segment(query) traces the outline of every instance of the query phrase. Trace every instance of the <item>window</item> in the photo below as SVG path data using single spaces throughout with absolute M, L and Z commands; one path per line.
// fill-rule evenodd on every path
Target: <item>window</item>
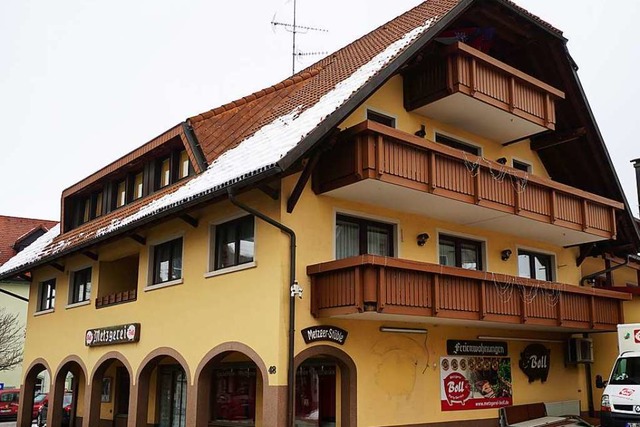
M 468 153 L 473 155 L 480 156 L 481 154 L 480 148 L 472 145 L 438 133 L 435 133 L 435 140 L 439 143 L 455 149 L 461 150 Z
M 189 175 L 190 167 L 189 159 L 186 150 L 184 150 L 179 153 L 179 166 L 178 179 L 182 179 L 188 176 Z
M 142 197 L 143 195 L 143 172 L 139 172 L 134 176 L 133 183 L 133 200 L 138 199 Z
M 523 250 L 518 250 L 518 264 L 519 276 L 546 281 L 553 281 L 552 272 L 552 255 L 544 254 Z
M 183 239 L 179 238 L 158 245 L 154 247 L 153 264 L 153 284 L 158 284 L 182 278 L 182 253 Z
M 529 173 L 531 172 L 531 165 L 525 162 L 520 161 L 515 159 L 512 159 L 512 165 L 514 169 L 520 170 Z
M 87 301 L 90 299 L 91 285 L 91 281 L 92 269 L 89 267 L 72 273 L 71 284 L 71 293 L 70 302 L 71 304 L 76 303 Z
M 125 205 L 126 203 L 126 180 L 123 180 L 117 183 L 116 192 L 116 206 L 117 208 Z
M 86 198 L 83 203 L 83 215 L 82 222 L 84 223 L 89 221 L 91 217 L 91 200 L 90 198 Z
M 52 279 L 39 283 L 39 296 L 37 310 L 42 311 L 54 309 L 55 303 L 55 298 L 56 280 Z
M 246 216 L 241 218 L 234 220 L 215 226 L 215 257 L 214 270 L 217 270 L 243 264 L 253 262 L 254 258 L 254 239 L 255 235 L 254 228 L 254 216 Z
M 439 254 L 440 264 L 450 266 L 473 270 L 482 270 L 482 242 L 446 235 L 439 235 Z
M 367 119 L 387 126 L 395 128 L 396 126 L 396 119 L 392 117 L 376 112 L 371 110 L 367 110 Z
M 171 178 L 170 169 L 171 171 L 170 164 L 170 158 L 166 158 L 161 161 L 160 164 L 159 184 L 159 188 L 165 187 L 170 184 L 170 176 Z
M 94 217 L 98 217 L 102 215 L 103 203 L 103 195 L 102 190 L 94 195 L 95 204 L 94 211 Z
M 385 256 L 393 256 L 394 252 L 393 241 L 393 224 L 383 223 L 361 218 L 352 217 L 344 215 L 337 215 L 336 222 L 336 258 L 339 259 L 364 254 L 369 254 Z

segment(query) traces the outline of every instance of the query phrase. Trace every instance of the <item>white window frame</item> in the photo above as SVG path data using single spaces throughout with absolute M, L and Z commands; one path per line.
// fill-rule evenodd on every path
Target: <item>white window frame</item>
M 91 262 L 86 264 L 82 264 L 74 267 L 71 271 L 71 268 L 68 273 L 68 295 L 67 302 L 65 308 L 68 309 L 86 305 L 90 304 L 94 293 L 94 277 L 95 267 Z M 86 269 L 91 267 L 91 291 L 87 300 L 76 302 L 72 302 L 73 296 L 73 284 L 75 273 L 82 270 Z
M 520 158 L 512 156 L 511 161 L 511 167 L 515 169 L 520 171 L 520 169 L 516 169 L 514 166 L 514 161 L 524 164 L 528 165 L 528 171 L 526 171 L 526 173 L 531 174 L 533 173 L 533 166 L 531 162 L 529 161 L 524 160 Z
M 377 108 L 369 106 L 365 106 L 364 113 L 364 120 L 368 120 L 368 111 L 393 119 L 394 123 L 393 129 L 398 129 L 398 118 L 396 115 L 392 114 L 389 113 Z
M 184 231 L 179 233 L 171 234 L 161 238 L 152 240 L 147 246 L 148 254 L 148 260 L 146 285 L 143 289 L 145 292 L 181 284 L 184 282 L 185 270 L 184 265 L 185 255 L 184 257 L 185 247 L 185 235 Z M 180 279 L 176 279 L 165 282 L 154 284 L 153 282 L 154 268 L 154 257 L 155 247 L 179 238 L 182 238 L 182 249 L 181 253 L 182 265 L 182 276 Z
M 249 269 L 257 267 L 257 249 L 258 241 L 257 237 L 258 225 L 257 217 L 254 216 L 245 212 L 236 212 L 238 213 L 213 221 L 209 222 L 208 255 L 208 263 L 204 277 L 207 278 L 214 277 L 226 274 Z M 216 227 L 248 216 L 253 216 L 254 222 L 254 246 L 253 261 L 216 270 L 215 267 L 215 259 L 216 243 L 215 239 L 216 233 Z
M 56 303 L 58 299 L 58 287 L 59 281 L 57 276 L 51 276 L 39 281 L 38 280 L 37 296 L 36 301 L 36 305 L 34 313 L 35 316 L 54 312 L 55 310 Z M 55 280 L 56 291 L 56 295 L 54 298 L 54 304 L 53 308 L 41 309 L 40 303 L 42 296 L 42 284 L 51 280 Z

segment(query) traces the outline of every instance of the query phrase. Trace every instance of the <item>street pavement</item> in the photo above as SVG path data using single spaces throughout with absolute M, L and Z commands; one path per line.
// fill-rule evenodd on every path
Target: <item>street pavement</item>
M 10 421 L 8 422 L 0 422 L 0 427 L 16 427 L 16 421 Z M 34 421 L 33 426 L 36 426 L 36 424 Z

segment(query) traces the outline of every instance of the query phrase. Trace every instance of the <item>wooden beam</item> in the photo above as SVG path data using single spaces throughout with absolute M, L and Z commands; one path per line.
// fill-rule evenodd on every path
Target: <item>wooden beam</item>
M 141 245 L 146 245 L 146 239 L 143 237 L 137 234 L 130 234 L 132 235 L 127 236 Z
M 24 273 L 18 275 L 19 278 L 25 281 L 31 282 L 32 280 L 31 276 Z
M 83 254 L 84 255 L 91 259 L 95 261 L 98 261 L 98 254 L 90 251 L 84 251 Z
M 576 266 L 579 267 L 584 261 L 593 251 L 596 246 L 595 244 L 591 244 L 587 246 L 583 245 L 580 246 L 580 251 L 579 255 L 576 260 Z
M 198 226 L 198 220 L 195 218 L 187 214 L 182 214 L 178 217 L 182 220 L 194 228 L 197 228 Z
M 539 151 L 579 139 L 586 135 L 586 127 L 578 127 L 580 128 L 573 129 L 569 131 L 555 132 L 532 138 L 531 149 L 535 151 Z
M 320 158 L 320 151 L 317 151 L 311 158 L 307 160 L 303 170 L 292 192 L 287 201 L 287 213 L 292 213 L 310 177 L 312 172 Z
M 52 262 L 48 264 L 50 265 L 50 266 L 60 271 L 60 272 L 64 272 L 65 270 L 64 266 L 61 265 L 61 264 L 54 262 Z
M 280 196 L 280 193 L 278 189 L 275 189 L 266 184 L 263 184 L 258 187 L 258 189 L 274 200 L 278 200 Z

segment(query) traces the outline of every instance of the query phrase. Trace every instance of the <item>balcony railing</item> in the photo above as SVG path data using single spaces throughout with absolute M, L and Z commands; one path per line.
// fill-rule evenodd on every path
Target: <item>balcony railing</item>
M 461 116 L 468 118 L 464 122 L 470 125 L 475 133 L 497 138 L 504 142 L 510 138 L 525 137 L 536 132 L 531 126 L 538 127 L 537 132 L 545 130 L 555 130 L 555 100 L 564 98 L 563 92 L 523 72 L 461 42 L 457 42 L 437 54 L 429 56 L 418 66 L 405 72 L 404 79 L 404 96 L 405 108 L 409 111 L 416 110 L 452 95 L 463 94 L 467 99 L 460 99 L 455 103 L 441 103 L 426 109 L 423 114 L 448 123 L 452 120 L 451 109 L 459 124 Z M 513 134 L 508 134 L 503 130 L 484 128 L 488 132 L 499 132 L 493 135 L 480 131 L 483 127 L 481 121 L 491 116 L 477 117 L 481 107 L 470 108 L 469 99 L 473 99 L 506 113 L 512 118 L 522 119 L 529 124 L 511 130 Z M 480 121 L 473 123 L 474 114 Z
M 585 191 L 540 177 L 529 175 L 524 172 L 435 143 L 375 122 L 366 121 L 342 132 L 339 141 L 330 152 L 325 154 L 316 170 L 313 183 L 316 194 L 324 193 L 369 179 L 392 184 L 515 215 L 519 217 L 554 225 L 582 233 L 576 241 L 553 242 L 567 245 L 593 241 L 599 238 L 616 239 L 615 209 L 623 210 L 623 204 Z
M 311 312 L 316 317 L 326 317 L 356 315 L 366 312 L 420 317 L 431 317 L 516 324 L 536 325 L 580 331 L 597 330 L 616 330 L 616 325 L 623 322 L 622 301 L 632 298 L 629 294 L 592 288 L 463 269 L 407 260 L 369 255 L 365 255 L 308 266 L 306 271 L 311 277 Z
M 96 308 L 101 308 L 109 306 L 135 301 L 137 298 L 137 289 L 132 289 L 126 291 L 118 292 L 106 295 L 96 298 L 95 303 Z

